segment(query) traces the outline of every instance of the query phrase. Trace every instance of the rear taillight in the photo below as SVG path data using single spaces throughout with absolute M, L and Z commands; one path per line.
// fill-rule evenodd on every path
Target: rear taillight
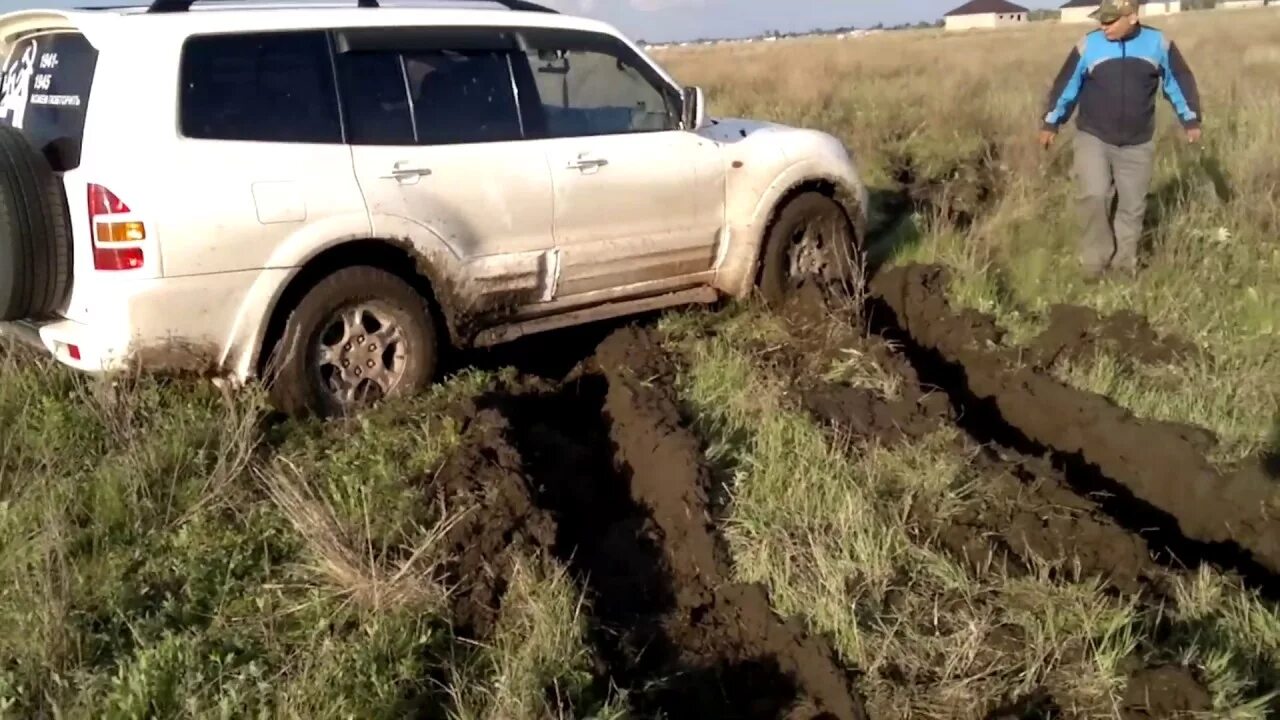
M 106 187 L 95 184 L 88 184 L 88 205 L 90 226 L 93 230 L 93 256 L 95 269 L 110 271 L 138 269 L 144 265 L 144 250 L 136 245 L 146 239 L 146 228 L 144 223 L 132 217 L 130 207 Z
M 94 269 L 108 271 L 137 269 L 142 267 L 144 263 L 144 252 L 142 248 L 94 248 Z
M 125 214 L 131 212 L 129 207 L 107 188 L 96 184 L 89 184 L 88 188 L 90 216 Z

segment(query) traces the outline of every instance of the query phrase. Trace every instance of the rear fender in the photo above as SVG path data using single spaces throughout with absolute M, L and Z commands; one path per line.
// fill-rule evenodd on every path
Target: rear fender
M 413 260 L 414 267 L 398 269 L 426 278 L 437 295 L 445 288 L 452 288 L 462 273 L 462 263 L 447 243 L 434 234 L 422 231 L 421 226 L 406 222 L 403 229 L 409 236 L 380 238 L 372 235 L 368 215 L 329 218 L 324 222 L 303 228 L 283 242 L 271 256 L 267 268 L 258 277 L 245 297 L 225 348 L 223 365 L 239 378 L 245 379 L 256 375 L 258 359 L 263 351 L 269 325 L 277 309 L 292 285 L 313 261 L 325 254 L 347 245 L 373 241 L 401 250 Z M 452 334 L 453 324 L 452 310 L 447 310 L 439 304 Z

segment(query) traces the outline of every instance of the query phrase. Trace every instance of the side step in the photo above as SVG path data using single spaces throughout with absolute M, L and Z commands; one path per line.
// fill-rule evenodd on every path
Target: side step
M 572 312 L 492 327 L 479 332 L 472 343 L 474 347 L 487 347 L 515 340 L 521 337 L 551 330 L 686 304 L 712 304 L 720 298 L 719 293 L 713 288 L 704 286 L 696 288 L 645 298 L 603 304 Z

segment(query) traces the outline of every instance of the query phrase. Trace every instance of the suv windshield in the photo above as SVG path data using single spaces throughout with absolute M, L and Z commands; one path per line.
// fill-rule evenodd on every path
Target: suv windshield
M 66 30 L 34 35 L 16 42 L 5 59 L 0 91 L 0 122 L 21 129 L 34 145 L 48 156 L 56 171 L 68 170 L 79 165 L 81 143 L 89 94 L 97 59 L 97 52 L 82 34 Z

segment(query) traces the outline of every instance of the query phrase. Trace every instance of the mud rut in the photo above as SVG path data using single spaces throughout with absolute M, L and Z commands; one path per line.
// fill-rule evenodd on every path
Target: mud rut
M 592 617 L 590 639 L 600 660 L 598 696 L 611 684 L 627 690 L 629 706 L 642 717 L 697 718 L 864 718 L 862 705 L 830 647 L 821 639 L 807 636 L 796 622 L 774 616 L 764 588 L 731 582 L 728 557 L 715 531 L 706 500 L 710 480 L 698 439 L 682 425 L 671 384 L 672 367 L 649 333 L 629 328 L 609 336 L 585 365 L 560 382 L 524 379 L 519 386 L 499 389 L 465 410 L 469 443 L 445 465 L 433 484 L 436 493 L 477 499 L 481 507 L 453 530 L 449 538 L 456 558 L 450 574 L 461 590 L 453 607 L 456 626 L 465 634 L 483 637 L 491 630 L 513 562 L 522 555 L 547 550 L 567 565 L 587 593 Z
M 1205 454 L 1215 439 L 1206 430 L 1183 425 L 1138 418 L 1105 397 L 1064 385 L 1043 369 L 1055 357 L 1069 352 L 1084 353 L 1093 342 L 1105 342 L 1110 333 L 1126 337 L 1125 351 L 1141 360 L 1175 356 L 1193 349 L 1175 340 L 1161 343 L 1131 316 L 1120 317 L 1090 337 L 1085 331 L 1088 310 L 1058 309 L 1049 330 L 1030 352 L 1000 346 L 1001 334 L 991 317 L 951 308 L 945 296 L 946 270 L 935 266 L 910 266 L 887 271 L 872 283 L 872 318 L 884 335 L 900 339 L 913 366 L 927 383 L 947 390 L 960 414 L 958 424 L 978 441 L 1047 460 L 1079 495 L 1098 499 L 1099 507 L 1118 524 L 1142 536 L 1161 564 L 1178 569 L 1208 563 L 1239 574 L 1247 583 L 1272 599 L 1280 595 L 1280 523 L 1275 522 L 1280 496 L 1263 458 L 1251 459 L 1229 473 L 1211 465 Z
M 707 493 L 713 487 L 698 438 L 683 425 L 672 383 L 674 368 L 651 332 L 631 326 L 605 335 L 564 378 L 565 363 L 539 377 L 527 375 L 462 409 L 468 441 L 432 482 L 434 492 L 478 501 L 480 508 L 452 531 L 455 624 L 463 634 L 486 637 L 501 606 L 512 563 L 521 556 L 548 551 L 567 566 L 589 599 L 590 640 L 599 659 L 597 698 L 613 685 L 628 690 L 628 703 L 640 716 L 682 718 L 861 718 L 866 716 L 850 676 L 827 643 L 772 612 L 764 588 L 731 582 L 730 561 L 715 526 Z M 1043 370 L 1056 359 L 1114 344 L 1138 361 L 1167 360 L 1193 348 L 1156 335 L 1135 315 L 1103 319 L 1082 308 L 1055 307 L 1048 332 L 1018 356 L 998 348 L 999 334 L 991 318 L 951 309 L 944 296 L 945 270 L 914 266 L 887 271 L 873 281 L 867 311 L 876 339 L 862 344 L 903 378 L 901 397 L 890 400 L 863 389 L 793 378 L 803 404 L 815 417 L 858 435 L 893 443 L 921 437 L 946 424 L 957 425 L 980 451 L 978 462 L 995 501 L 969 507 L 942 532 L 937 542 L 977 569 L 997 560 L 1016 573 L 1031 557 L 1076 562 L 1083 573 L 1102 575 L 1116 592 L 1160 595 L 1167 572 L 1210 562 L 1275 597 L 1280 566 L 1280 526 L 1267 518 L 1275 494 L 1261 462 L 1226 476 L 1210 467 L 1203 454 L 1212 439 L 1198 429 L 1137 419 L 1102 397 L 1066 387 Z M 1125 717 L 1160 717 L 1164 710 L 1197 709 L 1208 699 L 1197 679 L 1180 667 L 1139 670 L 1130 680 L 1130 694 L 1139 699 L 1157 688 L 1172 706 L 1130 710 Z M 818 347 L 782 350 L 781 371 Z

